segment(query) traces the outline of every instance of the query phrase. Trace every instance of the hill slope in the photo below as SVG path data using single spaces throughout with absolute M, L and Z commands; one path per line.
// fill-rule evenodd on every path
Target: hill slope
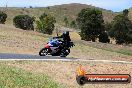
M 86 8 L 96 8 L 102 10 L 104 18 L 104 20 L 109 22 L 112 21 L 113 18 L 116 14 L 114 12 L 110 11 L 104 9 L 89 5 L 84 4 L 72 3 L 74 4 L 69 4 L 57 5 L 50 8 L 55 10 L 57 11 L 55 12 L 59 14 L 59 13 L 63 14 L 63 17 L 65 15 L 70 18 L 72 19 L 76 19 L 77 14 L 83 9 Z M 58 10 L 59 11 L 60 9 L 60 12 L 57 12 Z
M 51 36 L 47 35 L 43 35 L 43 34 L 32 31 L 27 31 L 16 28 L 11 26 L 3 25 L 0 24 L 0 41 L 1 39 L 0 46 L 0 53 L 6 53 L 29 54 L 36 54 L 38 55 L 39 50 L 47 43 L 50 37 L 55 36 L 53 35 Z M 131 53 L 132 47 L 122 46 L 115 45 L 111 44 L 95 43 L 83 41 L 81 40 L 79 35 L 75 32 L 71 32 L 71 38 L 74 42 L 76 46 L 71 49 L 70 57 L 74 57 L 84 59 L 94 58 L 95 59 L 99 59 L 118 60 L 116 59 L 122 60 L 126 60 L 131 61 L 131 59 L 130 59 L 132 54 Z M 103 54 L 103 58 L 102 56 Z
M 90 5 L 80 4 L 74 3 L 72 4 L 66 4 L 53 6 L 47 7 L 43 8 L 45 7 L 33 8 L 14 8 L 16 7 L 12 8 L 2 8 L 1 6 L 0 10 L 6 12 L 8 15 L 7 23 L 10 24 L 12 24 L 12 20 L 14 17 L 15 16 L 21 14 L 27 14 L 33 16 L 38 17 L 44 12 L 49 13 L 56 17 L 57 21 L 59 24 L 64 22 L 63 21 L 63 20 L 65 16 L 68 17 L 69 21 L 75 20 L 77 15 L 81 10 L 82 9 L 87 8 L 98 8 Z M 110 11 L 103 9 L 99 8 L 97 9 L 101 9 L 103 12 L 104 20 L 109 22 L 112 21 L 113 18 L 116 14 L 111 11 Z
M 132 6 L 129 10 L 129 17 L 132 22 Z
M 23 54 L 21 53 L 25 54 L 23 53 L 27 54 L 25 53 L 29 54 L 33 54 L 35 51 L 38 52 L 41 47 L 42 49 L 43 44 L 46 43 L 46 42 L 50 36 L 41 34 L 42 33 L 38 33 L 33 31 L 26 31 L 16 28 L 12 26 L 2 25 L 0 23 L 0 42 L 1 40 L 0 45 L 0 53 L 19 53 Z M 38 50 L 36 50 L 37 48 Z
M 132 56 L 111 51 L 112 50 L 116 49 L 117 50 L 123 50 L 131 52 L 132 48 L 132 47 L 119 46 L 117 45 L 98 43 L 87 42 L 82 42 L 80 39 L 78 34 L 74 32 L 69 33 L 72 34 L 71 38 L 74 42 L 76 46 L 71 49 L 70 57 L 75 57 L 77 58 L 89 60 L 89 62 L 83 62 L 79 61 L 75 62 L 55 61 L 27 61 L 6 61 L 8 62 L 2 61 L 0 63 L 0 67 L 1 74 L 0 72 L 1 78 L 0 78 L 2 85 L 2 86 L 6 86 L 4 84 L 10 85 L 11 82 L 11 84 L 15 84 L 12 88 L 15 86 L 19 87 L 18 84 L 19 82 L 20 84 L 23 82 L 30 85 L 32 87 L 36 87 L 34 86 L 38 84 L 41 85 L 45 80 L 41 79 L 47 75 L 51 78 L 53 78 L 50 80 L 55 80 L 55 83 L 57 83 L 61 84 L 65 86 L 65 88 L 80 88 L 79 84 L 78 86 L 75 79 L 76 75 L 76 69 L 80 64 L 84 66 L 88 66 L 87 71 L 90 75 L 91 73 L 96 74 L 105 74 L 109 73 L 114 74 L 128 74 L 132 75 L 131 70 L 132 72 L 132 65 L 130 64 L 116 63 L 95 62 L 91 62 L 91 59 L 100 60 L 115 60 L 132 61 Z M 0 53 L 10 53 L 33 54 L 37 54 L 38 56 L 39 49 L 43 47 L 51 36 L 41 34 L 36 32 L 23 30 L 13 27 L 14 26 L 2 25 L 0 23 Z M 118 88 L 122 87 L 123 88 L 131 88 L 132 84 L 130 83 L 131 84 L 126 84 L 125 86 L 121 84 L 119 85 L 110 85 L 106 84 L 102 85 L 98 84 L 86 85 L 82 88 L 89 88 L 87 87 L 94 88 L 105 88 L 103 87 L 112 88 L 110 87 Z M 105 47 L 109 49 L 110 47 L 110 50 L 104 50 L 103 48 Z M 92 46 L 100 46 L 101 49 Z M 9 79 L 7 82 L 7 76 L 11 76 Z M 14 80 L 12 82 L 12 75 Z M 42 82 L 38 83 L 38 80 Z M 30 72 L 32 74 L 27 74 Z M 53 82 L 50 82 L 50 86 L 51 84 Z M 30 82 L 32 83 L 34 84 L 30 84 Z M 34 79 L 38 78 L 37 79 L 37 80 Z M 15 82 L 17 81 L 18 83 Z

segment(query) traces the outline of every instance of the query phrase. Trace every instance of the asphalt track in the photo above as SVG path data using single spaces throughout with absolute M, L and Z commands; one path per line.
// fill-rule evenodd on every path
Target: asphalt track
M 41 60 L 49 60 L 52 59 L 50 60 L 58 59 L 63 60 L 61 59 L 73 60 L 73 58 L 64 58 L 56 56 L 41 56 L 37 55 L 23 54 L 16 54 L 4 53 L 0 53 L 0 59 L 6 59 L 4 60 L 8 59 L 6 60 L 13 59 L 24 60 L 22 59 L 31 60 L 38 60 L 36 59 Z M 75 61 L 75 58 L 74 59 Z
M 77 61 L 88 62 L 96 62 L 103 63 L 101 62 L 106 63 L 119 63 L 128 64 L 132 64 L 132 62 L 124 61 L 117 61 L 107 60 L 103 60 L 89 59 L 85 59 L 71 58 L 67 57 L 69 58 L 64 58 L 56 56 L 41 56 L 37 55 L 23 54 L 16 54 L 4 53 L 0 53 L 0 60 L 36 60 L 51 61 L 75 61 L 79 62 Z

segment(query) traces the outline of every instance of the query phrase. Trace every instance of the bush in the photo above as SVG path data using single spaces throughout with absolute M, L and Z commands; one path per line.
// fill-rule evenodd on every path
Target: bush
M 6 18 L 7 18 L 7 14 L 3 12 L 0 11 L 0 24 L 5 24 Z
M 70 27 L 74 28 L 78 27 L 77 26 L 75 21 L 71 21 L 70 26 Z
M 105 32 L 100 33 L 99 38 L 99 42 L 105 43 L 109 43 L 110 41 L 108 34 L 104 31 Z
M 15 27 L 20 28 L 26 30 L 34 30 L 33 22 L 35 21 L 34 17 L 31 17 L 27 15 L 17 15 L 19 16 L 15 16 L 13 20 L 13 25 L 14 23 Z
M 43 13 L 39 18 L 38 22 L 37 20 L 36 22 L 38 31 L 45 34 L 50 34 L 51 35 L 53 31 L 55 26 L 54 25 L 56 21 L 55 18 L 50 15 L 49 15 L 45 13 Z
M 132 23 L 128 18 L 128 12 L 129 14 L 128 10 L 124 10 L 123 13 L 124 14 L 120 14 L 115 17 L 113 23 L 112 21 L 112 26 L 110 32 L 109 33 L 111 37 L 115 39 L 117 44 L 123 44 L 123 43 L 127 44 L 132 43 Z
M 69 22 L 67 17 L 65 16 L 63 20 L 63 22 L 64 22 L 66 27 L 70 26 L 69 25 Z
M 98 39 L 99 34 L 103 31 L 101 30 L 104 29 L 104 22 L 103 18 L 102 11 L 101 11 L 97 9 L 88 8 L 86 9 L 81 10 L 81 11 L 78 15 L 77 20 L 76 18 L 79 27 L 81 30 L 80 35 L 82 40 L 91 41 L 91 39 L 94 43 L 97 37 Z

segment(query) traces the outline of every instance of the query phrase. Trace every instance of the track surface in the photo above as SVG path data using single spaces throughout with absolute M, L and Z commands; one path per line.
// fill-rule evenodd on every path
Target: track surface
M 59 57 L 55 56 L 57 57 L 53 56 L 42 56 L 36 55 L 22 54 L 14 54 L 4 53 L 0 53 L 0 60 L 37 60 L 52 61 L 75 61 L 90 62 L 97 62 L 112 63 L 119 63 L 128 64 L 132 64 L 132 62 L 122 61 L 118 61 L 106 60 L 102 60 L 90 59 L 84 60 L 84 59 L 70 58 L 65 58 Z
M 23 54 L 14 54 L 4 53 L 0 53 L 0 59 L 15 59 L 22 60 L 20 59 L 24 60 L 22 59 L 28 59 L 26 60 L 30 59 L 28 60 L 33 59 L 31 60 L 38 59 L 46 60 L 49 59 L 54 59 L 52 60 L 57 59 L 62 59 L 73 60 L 73 58 L 64 58 L 57 56 L 41 56 L 37 55 Z M 74 58 L 74 60 L 75 60 L 75 59 Z

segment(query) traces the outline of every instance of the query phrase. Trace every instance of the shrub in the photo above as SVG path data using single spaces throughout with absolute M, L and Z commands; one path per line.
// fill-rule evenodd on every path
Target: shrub
M 13 20 L 13 25 L 14 23 L 15 27 L 20 28 L 26 30 L 34 30 L 34 28 L 33 24 L 35 20 L 34 17 L 31 17 L 27 15 L 17 15 L 19 16 L 15 16 Z
M 109 33 L 112 38 L 116 39 L 116 43 L 119 44 L 123 44 L 123 43 L 127 44 L 132 43 L 132 23 L 128 18 L 128 12 L 129 14 L 128 10 L 124 10 L 123 13 L 124 14 L 120 14 L 115 17 L 113 22 L 112 23 L 112 27 Z
M 63 20 L 63 22 L 64 22 L 66 27 L 70 26 L 69 25 L 69 22 L 67 17 L 65 16 Z
M 0 11 L 0 24 L 5 24 L 6 18 L 7 18 L 7 14 L 3 12 Z
M 103 18 L 102 11 L 98 10 L 98 9 L 87 8 L 82 10 L 81 11 L 78 15 L 77 20 L 76 18 L 79 27 L 81 30 L 80 35 L 82 40 L 91 41 L 91 39 L 94 43 L 97 37 L 98 39 L 99 34 L 103 31 L 101 30 L 104 29 L 104 22 Z
M 55 26 L 54 25 L 56 21 L 55 18 L 50 15 L 49 15 L 45 13 L 43 13 L 39 18 L 38 22 L 37 20 L 36 22 L 38 31 L 45 34 L 50 34 L 51 35 L 53 31 Z
M 99 42 L 105 43 L 109 43 L 110 41 L 109 37 L 107 33 L 108 32 L 103 31 L 105 32 L 100 33 L 99 38 Z
M 70 27 L 74 28 L 78 27 L 77 26 L 75 21 L 71 21 L 70 26 Z

